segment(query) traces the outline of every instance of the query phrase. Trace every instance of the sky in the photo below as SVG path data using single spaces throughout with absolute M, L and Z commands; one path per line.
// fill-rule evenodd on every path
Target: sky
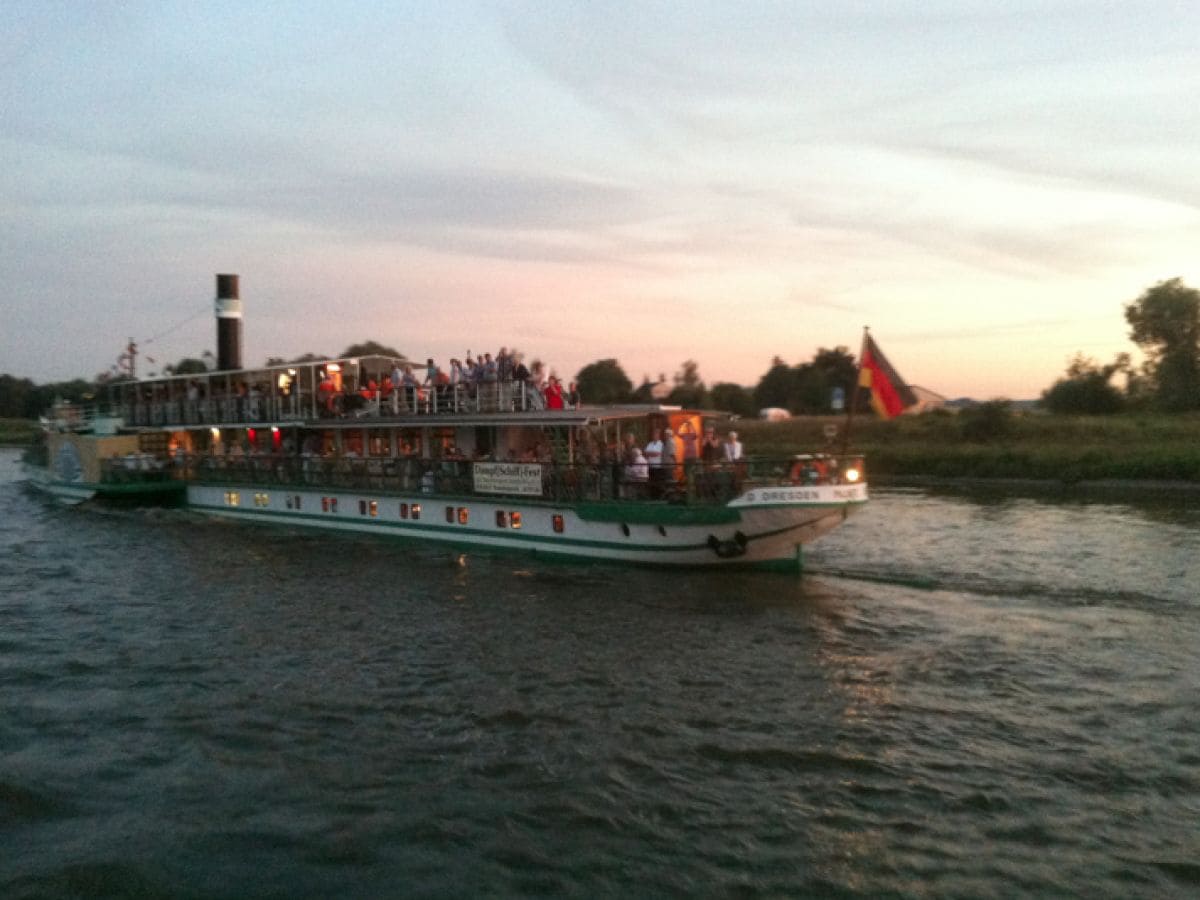
M 6 0 L 0 7 L 0 372 L 44 382 L 107 372 L 130 336 L 142 347 L 141 372 L 215 348 L 215 273 L 240 275 L 246 365 L 375 340 L 422 360 L 514 346 L 568 378 L 591 361 L 615 357 L 633 381 L 673 374 L 693 358 L 704 381 L 755 384 L 777 356 L 794 365 L 839 344 L 857 353 L 865 325 L 905 380 L 947 396 L 1036 398 L 1079 351 L 1104 363 L 1132 346 L 1123 306 L 1165 278 L 1200 285 L 1200 3 L 935 0 L 789 2 L 223 2 Z

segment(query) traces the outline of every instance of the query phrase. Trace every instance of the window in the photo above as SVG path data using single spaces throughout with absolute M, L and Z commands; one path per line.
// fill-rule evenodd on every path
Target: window
M 454 507 L 448 505 L 445 509 L 445 519 L 447 523 L 454 524 L 455 518 Z
M 270 503 L 269 493 L 256 493 L 254 496 L 254 503 L 256 507 L 263 508 L 269 507 Z
M 370 500 L 368 505 L 368 509 L 370 517 L 378 517 L 378 502 L 374 500 Z
M 407 519 L 409 516 L 409 505 L 405 502 L 401 502 L 399 505 L 399 514 L 401 519 Z
M 362 499 L 358 501 L 359 512 L 360 516 L 365 516 L 367 512 L 367 501 Z
M 552 517 L 553 532 L 563 534 L 565 525 L 563 515 L 559 514 L 554 514 Z
M 520 529 L 522 526 L 522 513 L 518 511 L 513 511 L 510 515 L 510 524 L 513 529 Z
M 460 525 L 467 525 L 469 520 L 469 510 L 465 507 L 460 507 L 458 510 L 458 521 Z
M 224 495 L 225 505 L 232 507 L 236 507 L 240 506 L 240 493 L 235 491 L 227 491 Z
M 412 504 L 410 509 L 411 513 L 411 517 L 414 521 L 420 519 L 421 509 L 421 505 L 417 503 Z
M 506 512 L 503 510 L 497 510 L 495 514 L 496 523 L 496 527 L 501 528 L 506 528 L 508 523 L 508 518 Z

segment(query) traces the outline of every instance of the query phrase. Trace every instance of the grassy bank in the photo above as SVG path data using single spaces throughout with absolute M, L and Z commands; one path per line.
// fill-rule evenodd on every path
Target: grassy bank
M 0 418 L 0 446 L 24 446 L 33 442 L 39 426 L 37 422 L 32 420 L 5 418 Z
M 937 413 L 903 417 L 887 422 L 861 417 L 852 424 L 851 448 L 868 454 L 868 469 L 874 481 L 885 481 L 890 477 L 993 478 L 1051 479 L 1068 483 L 1108 479 L 1188 481 L 1200 482 L 1200 415 L 1144 415 L 1059 417 L 1032 413 L 972 417 L 966 414 Z M 739 434 L 749 453 L 784 453 L 799 447 L 826 447 L 823 429 L 826 424 L 837 424 L 839 449 L 845 417 L 803 417 L 779 423 L 739 422 Z

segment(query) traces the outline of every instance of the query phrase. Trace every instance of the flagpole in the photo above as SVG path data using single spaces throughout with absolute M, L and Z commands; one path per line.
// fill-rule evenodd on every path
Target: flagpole
M 869 333 L 869 326 L 863 326 L 863 335 L 858 362 L 858 366 L 851 394 L 843 436 L 842 449 L 842 455 L 847 455 L 852 423 L 856 412 L 858 397 L 861 391 L 861 378 L 864 356 L 867 345 L 867 337 Z

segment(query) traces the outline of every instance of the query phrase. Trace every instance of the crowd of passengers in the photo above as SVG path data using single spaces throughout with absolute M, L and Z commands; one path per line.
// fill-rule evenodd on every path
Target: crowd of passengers
M 538 361 L 528 368 L 521 353 L 502 347 L 494 358 L 489 351 L 475 358 L 468 352 L 464 361 L 453 357 L 445 369 L 431 358 L 420 368 L 397 362 L 389 373 L 367 373 L 358 387 L 350 385 L 339 391 L 331 374 L 327 372 L 318 387 L 323 415 L 340 415 L 361 410 L 398 413 L 403 410 L 426 412 L 441 410 L 461 411 L 463 405 L 504 411 L 518 409 L 575 409 L 582 403 L 577 384 L 571 381 L 565 389 L 560 378 Z
M 527 368 L 522 354 L 502 347 L 493 359 L 492 353 L 451 359 L 447 368 L 429 358 L 424 366 L 396 362 L 390 371 L 365 372 L 358 381 L 346 373 L 338 381 L 328 369 L 323 370 L 316 388 L 319 415 L 326 417 L 354 415 L 444 412 L 576 409 L 583 402 L 576 382 L 565 383 L 539 361 Z M 210 385 L 211 394 L 207 394 L 200 379 L 188 381 L 183 398 L 169 397 L 164 386 L 152 386 L 136 396 L 125 415 L 132 423 L 161 424 L 177 420 L 192 422 L 250 422 L 283 417 L 292 412 L 294 384 L 273 393 L 270 386 L 242 379 L 227 391 L 218 384 Z

